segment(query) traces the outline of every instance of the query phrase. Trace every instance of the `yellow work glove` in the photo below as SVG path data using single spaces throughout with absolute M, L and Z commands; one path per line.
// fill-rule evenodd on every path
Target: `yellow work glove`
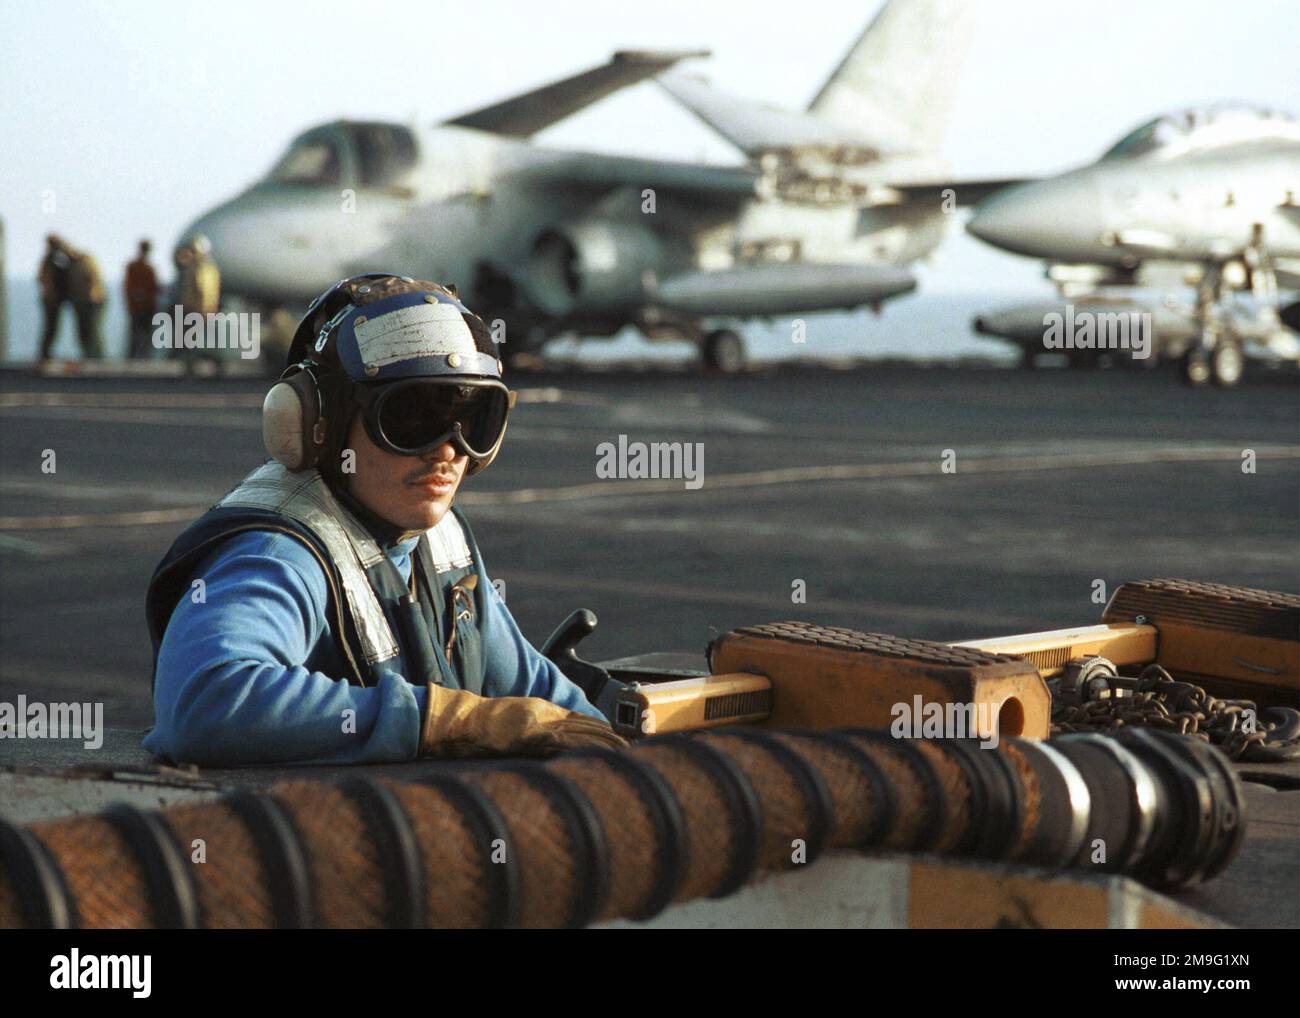
M 423 720 L 419 751 L 419 757 L 457 758 L 509 756 L 548 757 L 577 748 L 619 748 L 628 745 L 607 723 L 536 697 L 487 697 L 428 683 L 428 701 Z

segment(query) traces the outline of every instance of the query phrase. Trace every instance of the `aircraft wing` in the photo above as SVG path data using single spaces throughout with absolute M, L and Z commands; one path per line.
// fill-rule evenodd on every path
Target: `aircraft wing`
M 447 120 L 446 124 L 477 129 L 511 137 L 527 137 L 621 89 L 658 74 L 685 58 L 708 56 L 709 50 L 693 51 L 618 51 L 606 64 L 548 84 L 533 90 Z
M 538 149 L 527 165 L 515 173 L 535 184 L 563 189 L 579 189 L 602 192 L 622 187 L 645 188 L 705 199 L 733 207 L 755 196 L 757 173 L 748 167 L 703 164 L 689 162 L 593 153 L 548 152 Z
M 958 207 L 973 206 L 1003 188 L 1027 182 L 1030 178 L 991 178 L 985 179 L 918 182 L 908 183 L 889 183 L 884 190 L 895 192 L 904 200 L 908 202 L 940 204 L 945 199 L 944 190 L 951 190 Z

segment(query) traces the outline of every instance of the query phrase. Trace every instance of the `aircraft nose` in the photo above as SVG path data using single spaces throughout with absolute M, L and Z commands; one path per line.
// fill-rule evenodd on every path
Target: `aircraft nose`
M 311 281 L 304 288 L 300 277 L 306 274 L 305 267 L 282 255 L 278 246 L 269 239 L 276 237 L 277 211 L 257 201 L 255 195 L 239 198 L 210 209 L 183 230 L 177 241 L 182 241 L 196 234 L 207 236 L 211 246 L 211 254 L 221 272 L 223 292 L 252 297 L 265 293 L 308 291 Z
M 978 205 L 966 228 L 968 232 L 991 245 L 1015 253 L 1061 261 L 1085 260 L 1095 256 L 1105 229 L 1096 189 L 1088 180 L 1061 178 L 1013 186 L 995 194 Z
M 178 245 L 198 235 L 206 237 L 210 243 L 212 256 L 224 272 L 229 271 L 236 252 L 232 243 L 232 230 L 237 228 L 241 224 L 231 222 L 232 217 L 222 205 L 206 213 L 183 229 L 176 240 Z

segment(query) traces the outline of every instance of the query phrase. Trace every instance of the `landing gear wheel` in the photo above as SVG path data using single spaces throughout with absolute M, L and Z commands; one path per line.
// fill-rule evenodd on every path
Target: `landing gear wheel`
M 1183 356 L 1180 367 L 1181 376 L 1185 384 L 1194 387 L 1202 386 L 1209 381 L 1211 373 L 1209 360 L 1204 351 L 1200 349 L 1191 349 Z
M 1244 356 L 1240 345 L 1234 341 L 1225 340 L 1218 343 L 1209 358 L 1209 368 L 1211 379 L 1216 386 L 1225 388 L 1235 386 L 1240 380 L 1244 370 Z
M 728 374 L 735 373 L 743 369 L 746 360 L 743 339 L 735 332 L 725 328 L 708 333 L 705 337 L 701 349 L 704 367 Z

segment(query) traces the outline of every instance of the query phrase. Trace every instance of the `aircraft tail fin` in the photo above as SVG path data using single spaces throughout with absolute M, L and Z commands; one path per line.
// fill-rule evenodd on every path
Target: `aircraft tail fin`
M 887 0 L 812 100 L 807 111 L 820 119 L 872 135 L 884 151 L 932 154 L 939 152 L 956 96 L 958 70 L 965 57 L 974 28 L 975 5 L 966 0 Z

